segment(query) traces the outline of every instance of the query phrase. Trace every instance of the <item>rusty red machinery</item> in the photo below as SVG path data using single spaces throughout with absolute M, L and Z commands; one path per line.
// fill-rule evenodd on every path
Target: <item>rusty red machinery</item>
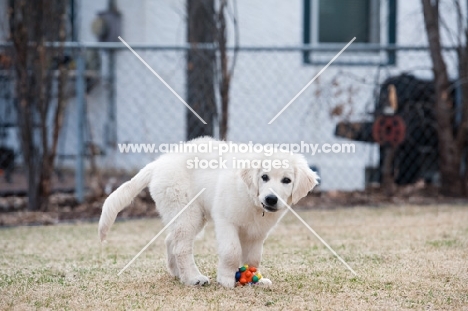
M 390 146 L 396 150 L 392 161 L 394 168 L 394 182 L 398 184 L 410 184 L 422 179 L 436 182 L 439 170 L 438 165 L 438 144 L 437 129 L 434 110 L 435 100 L 434 81 L 421 79 L 409 74 L 402 74 L 387 79 L 380 85 L 378 95 L 375 102 L 373 111 L 369 113 L 369 119 L 361 122 L 350 122 L 344 121 L 337 124 L 335 131 L 336 136 L 356 141 L 379 144 L 380 156 L 378 166 L 372 169 L 373 175 L 368 182 L 381 182 L 386 149 Z M 390 85 L 394 85 L 398 104 L 393 111 L 388 111 L 390 95 L 388 89 Z M 456 88 L 453 86 L 451 95 L 456 108 Z M 454 113 L 454 132 L 457 127 L 456 117 Z
M 402 117 L 395 115 L 383 115 L 376 118 L 372 128 L 372 136 L 375 142 L 382 146 L 388 144 L 392 146 L 392 147 L 396 147 L 402 143 L 405 139 L 406 127 L 405 123 Z

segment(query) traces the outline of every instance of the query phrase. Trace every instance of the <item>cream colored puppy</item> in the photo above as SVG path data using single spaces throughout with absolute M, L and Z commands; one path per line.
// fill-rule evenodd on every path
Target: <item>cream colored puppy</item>
M 219 258 L 217 280 L 221 285 L 231 288 L 235 286 L 235 273 L 241 265 L 246 264 L 259 267 L 262 256 L 263 243 L 271 230 L 286 212 L 287 208 L 282 201 L 294 205 L 318 184 L 318 177 L 310 168 L 302 155 L 280 152 L 267 156 L 263 153 L 252 153 L 226 152 L 220 160 L 217 150 L 229 144 L 205 137 L 188 142 L 187 144 L 212 144 L 214 152 L 177 152 L 165 154 L 143 168 L 137 175 L 114 191 L 105 201 L 99 223 L 100 239 L 104 240 L 118 213 L 129 204 L 138 193 L 148 186 L 153 199 L 164 223 L 168 223 L 196 194 L 205 189 L 202 193 L 171 225 L 166 239 L 167 253 L 167 266 L 170 274 L 178 278 L 187 285 L 208 284 L 209 278 L 201 274 L 195 263 L 193 255 L 193 245 L 195 237 L 204 227 L 207 220 L 212 219 L 215 227 Z M 207 168 L 197 166 L 202 160 L 213 165 Z M 262 278 L 262 283 L 266 285 L 271 284 L 270 280 Z

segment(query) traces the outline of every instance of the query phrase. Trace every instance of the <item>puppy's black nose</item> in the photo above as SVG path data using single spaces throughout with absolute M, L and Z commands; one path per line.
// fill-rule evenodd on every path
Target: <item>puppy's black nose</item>
M 276 196 L 272 195 L 269 195 L 265 197 L 265 202 L 270 206 L 275 206 L 277 204 L 278 198 Z

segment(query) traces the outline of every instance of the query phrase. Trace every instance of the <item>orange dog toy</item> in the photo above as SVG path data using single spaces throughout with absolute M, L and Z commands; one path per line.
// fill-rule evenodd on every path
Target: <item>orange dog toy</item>
M 236 283 L 237 281 L 240 285 L 253 284 L 257 283 L 262 277 L 262 275 L 258 272 L 256 267 L 250 266 L 250 267 L 246 264 L 239 268 L 235 275 Z

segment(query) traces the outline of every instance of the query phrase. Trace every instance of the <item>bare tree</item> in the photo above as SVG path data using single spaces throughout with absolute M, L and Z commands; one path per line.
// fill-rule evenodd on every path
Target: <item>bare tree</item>
M 460 113 L 462 114 L 461 122 L 459 126 L 456 144 L 462 155 L 465 154 L 465 159 L 461 155 L 460 162 L 464 161 L 464 165 L 460 164 L 465 167 L 462 179 L 462 192 L 466 197 L 468 194 L 468 156 L 466 155 L 468 134 L 468 25 L 463 29 L 463 20 L 467 18 L 463 16 L 460 0 L 454 0 L 455 6 L 457 13 L 458 26 L 459 36 L 457 52 L 458 60 L 458 73 L 459 79 L 457 83 L 460 88 L 461 94 L 461 101 L 462 105 Z
M 191 111 L 187 110 L 186 114 L 187 126 L 187 139 L 191 139 L 205 135 L 213 136 L 213 124 L 217 113 L 215 95 L 215 68 L 216 64 L 215 51 L 212 49 L 202 49 L 197 47 L 198 44 L 214 44 L 216 29 L 215 0 L 187 0 L 187 10 L 188 14 L 187 27 L 187 41 L 192 45 L 187 55 L 187 102 L 208 124 L 203 124 Z
M 227 0 L 221 0 L 220 7 L 217 16 L 218 23 L 217 32 L 218 45 L 220 53 L 220 76 L 219 89 L 221 100 L 221 109 L 220 132 L 220 137 L 223 141 L 227 139 L 228 123 L 229 95 L 230 82 L 231 78 L 231 73 L 228 67 L 227 45 L 226 28 L 226 21 L 225 12 L 227 5 Z
M 461 115 L 461 123 L 455 131 L 454 128 L 454 104 L 451 99 L 450 92 L 452 87 L 450 83 L 446 64 L 443 57 L 441 42 L 439 8 L 439 0 L 422 0 L 423 10 L 425 25 L 429 43 L 430 53 L 433 65 L 433 69 L 435 84 L 435 112 L 437 123 L 437 127 L 439 147 L 439 165 L 441 176 L 441 190 L 443 194 L 457 196 L 467 193 L 468 172 L 462 172 L 462 165 L 464 150 L 466 146 L 466 137 L 468 125 L 468 91 L 466 83 L 462 84 L 463 97 Z M 467 52 L 466 40 L 463 45 L 460 40 L 458 52 L 459 66 L 459 82 L 468 79 Z M 454 0 L 457 5 L 460 20 L 462 17 L 460 4 L 458 0 Z M 464 31 L 465 38 L 468 38 L 468 33 L 466 28 Z
M 231 17 L 234 29 L 236 48 L 238 44 L 238 35 L 236 2 L 233 1 L 233 12 L 229 11 L 228 0 L 220 0 L 216 11 L 214 0 L 193 0 L 187 2 L 188 16 L 188 42 L 192 45 L 187 58 L 187 78 L 188 102 L 202 117 L 209 125 L 203 125 L 198 118 L 187 110 L 187 138 L 191 139 L 202 135 L 214 135 L 213 122 L 218 116 L 215 93 L 218 89 L 220 98 L 219 135 L 221 139 L 226 140 L 228 131 L 229 101 L 229 92 L 237 54 L 237 47 L 235 50 L 231 62 L 229 62 L 227 43 L 227 15 Z M 211 44 L 203 49 L 198 48 L 198 43 Z
M 221 0 L 217 16 L 217 45 L 219 52 L 219 68 L 220 72 L 219 77 L 219 91 L 221 102 L 221 115 L 219 123 L 220 133 L 220 137 L 223 141 L 227 139 L 229 114 L 229 104 L 230 94 L 229 94 L 231 82 L 235 66 L 238 49 L 239 37 L 236 1 L 232 1 L 233 7 L 233 12 L 230 13 L 234 30 L 234 35 L 235 47 L 233 56 L 230 63 L 227 51 L 226 17 L 228 14 L 228 0 Z
M 34 210 L 45 209 L 51 190 L 51 180 L 58 142 L 59 133 L 62 127 L 65 104 L 65 97 L 64 93 L 67 76 L 63 45 L 52 49 L 46 46 L 46 42 L 64 42 L 66 37 L 65 21 L 66 1 L 56 0 L 9 0 L 9 18 L 10 40 L 13 44 L 12 56 L 15 75 L 16 105 L 22 152 L 27 169 L 28 179 L 29 209 Z

